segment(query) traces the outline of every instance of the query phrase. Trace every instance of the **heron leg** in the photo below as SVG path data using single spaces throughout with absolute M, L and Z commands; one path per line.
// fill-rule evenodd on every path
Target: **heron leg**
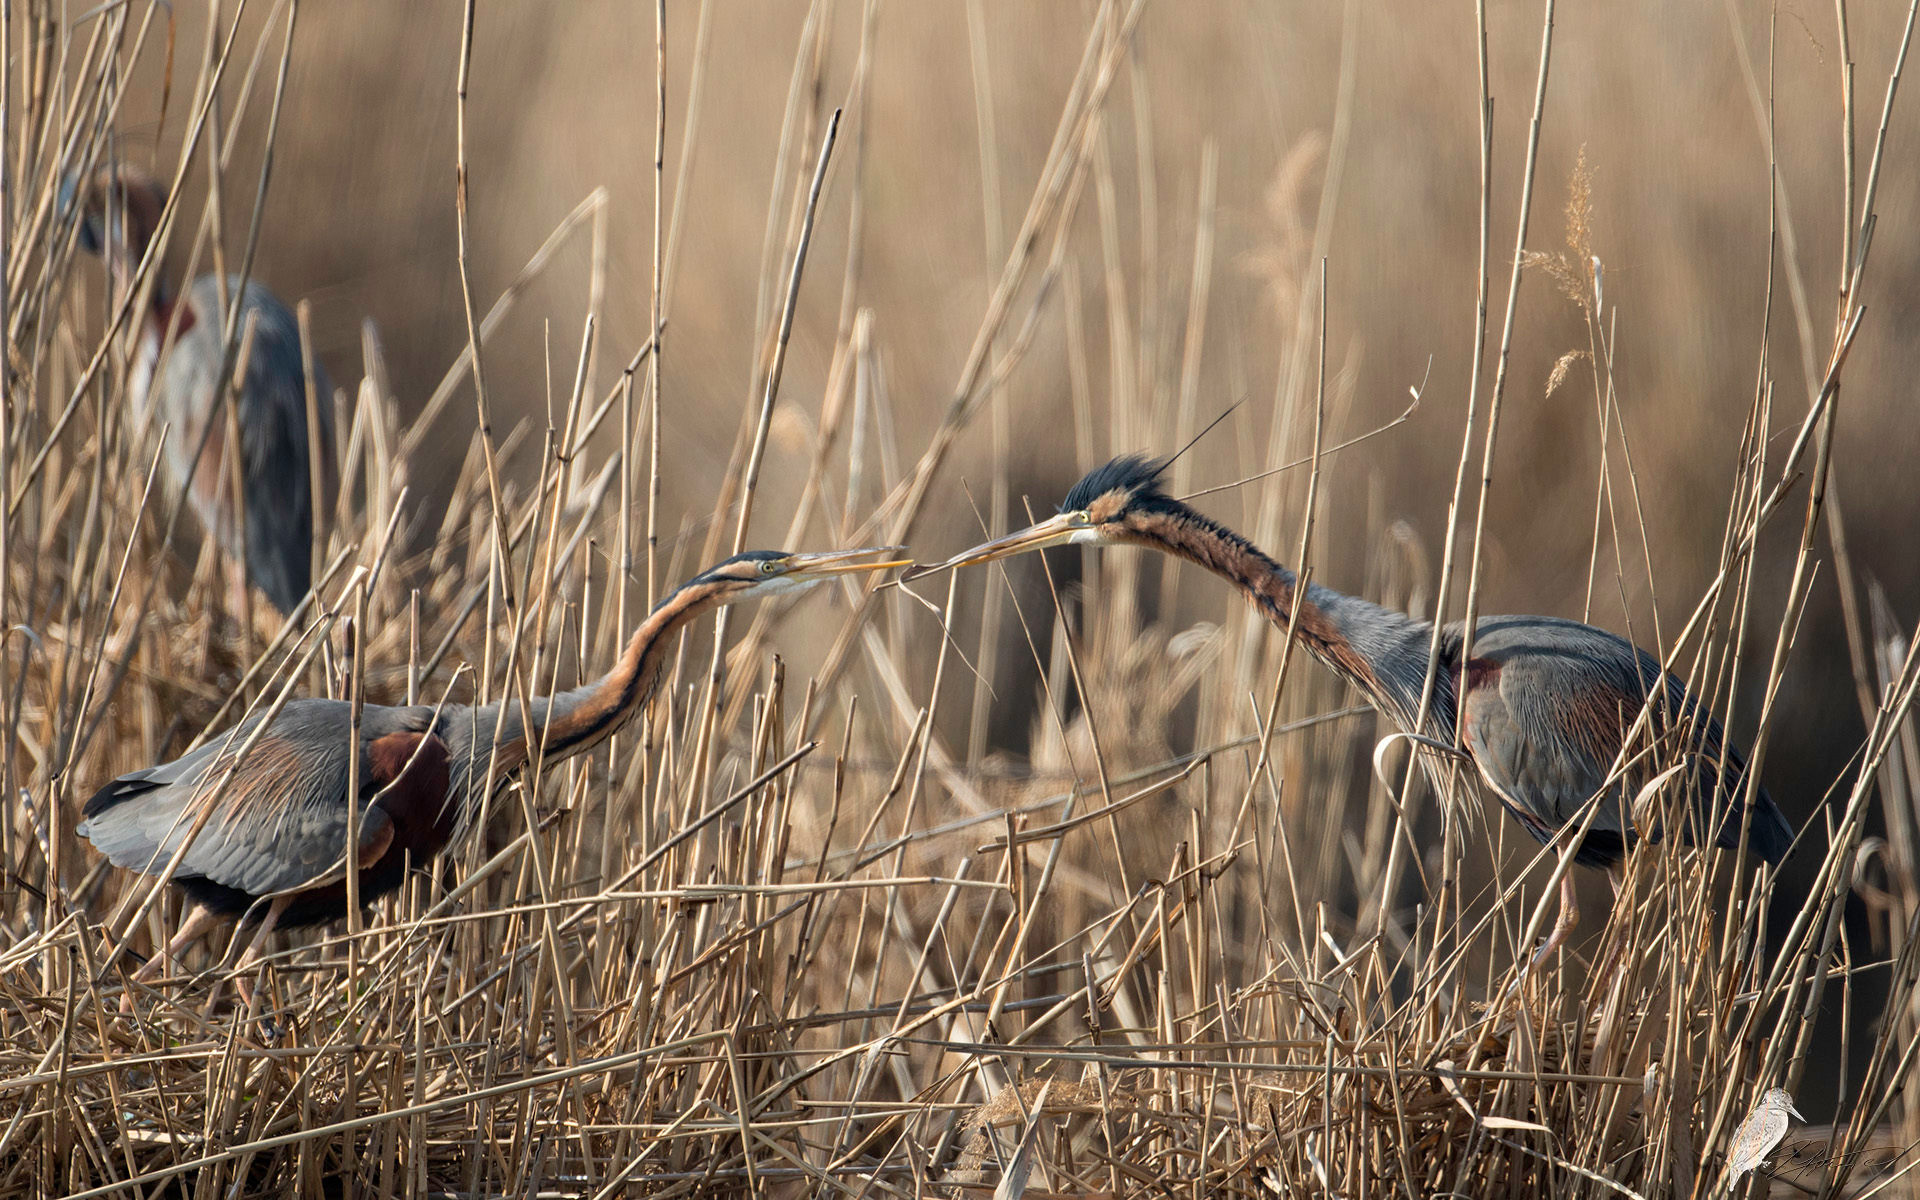
M 1579 921 L 1579 912 L 1575 885 L 1571 872 L 1563 876 L 1560 887 L 1560 907 L 1553 927 L 1549 935 L 1532 957 L 1530 965 L 1537 965 L 1547 958 L 1564 943 Z
M 264 952 L 267 942 L 293 897 L 289 895 L 277 897 L 272 900 L 257 932 L 232 970 L 235 984 L 241 1000 L 241 1015 L 243 1019 L 253 1014 L 257 997 L 251 978 L 251 968 Z M 277 1037 L 278 1029 L 270 1022 L 264 1022 L 268 1037 Z
M 1615 938 L 1604 959 L 1594 972 L 1592 988 L 1597 996 L 1610 985 L 1613 974 L 1623 965 L 1626 936 Z M 1617 912 L 1625 887 L 1623 864 L 1608 865 L 1607 872 L 1613 895 L 1614 908 Z
M 144 982 L 157 976 L 168 962 L 176 961 L 185 948 L 201 938 L 220 920 L 220 915 L 205 905 L 193 904 L 186 913 L 179 928 L 163 949 L 156 951 L 131 977 L 131 982 Z M 134 1014 L 133 989 L 130 985 L 122 994 L 119 1009 L 121 1015 L 130 1017 Z
M 1554 926 L 1539 948 L 1520 968 L 1504 993 L 1504 998 L 1509 999 L 1516 995 L 1534 968 L 1545 960 L 1564 943 L 1569 934 L 1577 926 L 1579 916 L 1576 892 L 1571 874 L 1562 877 L 1560 888 L 1560 903 Z

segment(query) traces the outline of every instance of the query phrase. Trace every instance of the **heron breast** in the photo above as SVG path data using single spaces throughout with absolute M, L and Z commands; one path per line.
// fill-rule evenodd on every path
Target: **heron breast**
M 400 732 L 374 739 L 366 746 L 373 780 L 383 793 L 377 802 L 394 824 L 394 846 L 410 851 L 417 862 L 442 850 L 451 837 L 456 822 L 450 795 L 450 753 L 445 741 L 432 733 Z

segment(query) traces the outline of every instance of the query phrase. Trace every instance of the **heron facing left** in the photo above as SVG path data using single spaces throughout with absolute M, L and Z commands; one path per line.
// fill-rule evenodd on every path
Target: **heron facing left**
M 476 706 L 364 706 L 356 745 L 348 701 L 306 698 L 288 703 L 263 731 L 258 716 L 172 762 L 120 776 L 88 800 L 78 832 L 118 867 L 158 875 L 179 855 L 171 880 L 190 902 L 174 939 L 135 973 L 134 980 L 151 979 L 171 957 L 224 921 L 235 917 L 258 928 L 234 971 L 248 1009 L 253 1005 L 246 972 L 276 928 L 318 925 L 346 916 L 346 843 L 350 806 L 361 811 L 356 857 L 363 905 L 400 887 L 410 860 L 421 866 L 463 832 L 484 788 L 531 760 L 556 761 L 588 750 L 616 732 L 643 708 L 659 682 L 675 632 L 710 609 L 794 591 L 843 574 L 878 571 L 907 564 L 888 558 L 899 546 L 817 553 L 746 551 L 702 572 L 661 600 L 635 630 L 612 670 L 590 683 L 554 696 Z M 348 796 L 349 774 L 358 779 L 358 795 Z
M 1762 786 L 1749 789 L 1745 759 L 1725 737 L 1720 723 L 1656 658 L 1613 633 L 1580 622 L 1544 616 L 1479 617 L 1470 646 L 1459 621 L 1439 631 L 1439 671 L 1423 721 L 1421 700 L 1434 630 L 1429 623 L 1314 583 L 1297 595 L 1298 577 L 1246 540 L 1161 489 L 1166 462 L 1129 454 L 1092 470 L 1070 490 L 1058 515 L 904 576 L 982 563 L 1060 545 L 1145 547 L 1191 563 L 1228 580 L 1271 624 L 1294 633 L 1307 654 L 1362 692 L 1378 711 L 1431 745 L 1452 745 L 1458 727 L 1462 755 L 1502 805 L 1534 839 L 1549 846 L 1586 822 L 1586 833 L 1571 847 L 1576 864 L 1605 869 L 1619 887 L 1621 861 L 1646 830 L 1637 828 L 1627 802 L 1649 773 L 1643 760 L 1632 755 L 1625 777 L 1612 770 L 1644 706 L 1653 732 L 1688 767 L 1680 781 L 1691 794 L 1681 833 L 1696 843 L 1733 848 L 1744 842 L 1761 859 L 1777 864 L 1794 841 L 1794 830 Z M 1563 875 L 1558 919 L 1533 959 L 1543 959 L 1564 942 L 1579 919 L 1571 873 Z
M 314 522 L 315 456 L 323 491 L 331 471 L 333 430 L 331 386 L 317 361 L 311 365 L 317 402 L 309 412 L 305 369 L 296 319 L 281 300 L 258 281 L 203 275 L 180 293 L 159 273 L 144 311 L 135 315 L 140 335 L 129 373 L 128 392 L 134 427 L 167 428 L 162 462 L 170 488 L 185 498 L 224 555 L 236 613 L 241 610 L 243 579 L 258 588 L 281 613 L 291 613 L 310 588 Z M 163 186 L 143 169 L 124 163 L 101 168 L 83 187 L 69 181 L 65 204 L 79 203 L 79 245 L 105 260 L 116 289 L 127 289 L 159 226 L 167 195 Z M 240 445 L 237 465 L 229 459 L 229 433 L 217 378 L 226 355 L 223 297 L 231 304 L 238 289 L 237 345 L 229 374 L 245 366 L 235 393 L 235 419 Z

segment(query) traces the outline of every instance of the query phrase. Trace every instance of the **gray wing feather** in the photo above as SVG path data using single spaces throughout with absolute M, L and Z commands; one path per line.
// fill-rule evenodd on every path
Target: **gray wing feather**
M 1527 633 L 1497 626 L 1494 636 L 1476 639 L 1476 654 L 1502 663 L 1496 689 L 1471 692 L 1466 700 L 1476 762 L 1503 795 L 1524 805 L 1532 815 L 1555 829 L 1578 816 L 1603 782 L 1627 724 L 1638 711 L 1632 688 L 1623 692 L 1611 672 L 1597 668 L 1592 657 L 1555 644 L 1515 643 Z M 1591 828 L 1620 834 L 1625 826 L 1619 803 L 1606 803 L 1596 815 Z M 1580 695 L 1596 702 L 1577 711 L 1567 700 Z M 1617 787 L 1608 800 L 1620 798 Z M 1599 713 L 1604 704 L 1615 711 Z
M 1677 677 L 1663 673 L 1657 660 L 1618 636 L 1580 623 L 1545 617 L 1496 617 L 1481 621 L 1473 655 L 1500 665 L 1497 689 L 1476 688 L 1464 698 L 1476 762 L 1505 798 L 1525 801 L 1535 816 L 1557 827 L 1575 818 L 1604 782 L 1623 738 L 1651 689 L 1665 687 L 1663 702 L 1656 710 L 1654 729 L 1662 734 L 1691 726 L 1689 752 L 1694 756 L 1697 828 L 1689 836 L 1712 829 L 1710 840 L 1727 847 L 1737 843 L 1739 813 L 1734 803 L 1745 776 L 1745 761 L 1729 748 L 1719 813 L 1708 813 L 1725 736 L 1718 720 L 1702 711 Z M 1752 824 L 1752 844 L 1766 859 L 1777 860 L 1792 840 L 1792 830 L 1763 789 L 1758 792 Z M 1592 828 L 1623 834 L 1631 827 L 1623 806 L 1647 771 L 1613 785 Z
M 182 861 L 177 874 L 201 877 L 258 896 L 306 886 L 344 858 L 348 816 L 346 797 L 349 706 L 343 701 L 303 700 L 289 703 L 239 766 L 225 796 Z M 198 804 L 204 804 L 231 762 L 226 750 L 243 747 L 257 722 L 251 720 L 179 760 L 117 779 L 96 794 L 78 831 L 117 866 L 151 874 L 162 870 L 193 826 Z M 432 710 L 369 706 L 363 711 L 360 771 L 363 846 L 380 836 L 386 815 L 367 806 L 379 789 L 372 780 L 364 744 L 389 733 L 428 728 Z
M 244 340 L 247 320 L 255 323 L 237 420 L 241 432 L 246 518 L 246 555 L 250 579 L 285 613 L 309 590 L 313 520 L 305 381 L 296 319 L 281 301 L 259 282 L 249 282 L 243 295 L 239 329 Z M 177 429 L 198 429 L 199 415 L 212 407 L 216 373 L 223 349 L 218 289 L 213 275 L 195 281 L 188 298 L 196 314 L 195 326 L 180 337 L 166 368 L 165 391 L 168 405 L 192 409 L 191 425 L 183 412 L 171 415 Z M 319 363 L 315 363 L 316 408 L 324 475 L 331 464 L 332 420 L 331 386 Z M 224 551 L 236 558 L 241 550 L 234 530 L 215 513 L 201 513 L 204 523 L 220 530 Z M 176 478 L 184 478 L 184 462 L 176 465 Z M 193 447 L 182 445 L 182 456 Z
M 75 830 L 117 866 L 145 873 L 157 873 L 176 850 L 185 831 L 192 826 L 186 809 L 208 768 L 231 741 L 236 746 L 243 744 L 259 721 L 250 719 L 229 733 L 213 739 L 176 760 L 120 776 L 103 787 L 86 803 L 83 822 Z

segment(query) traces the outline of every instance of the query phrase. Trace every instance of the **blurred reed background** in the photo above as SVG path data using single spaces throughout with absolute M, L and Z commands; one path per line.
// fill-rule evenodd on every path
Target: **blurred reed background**
M 104 277 L 53 242 L 49 188 L 75 162 L 117 156 L 173 179 L 202 98 L 192 85 L 230 35 L 214 135 L 231 141 L 223 235 L 234 256 L 265 160 L 288 4 L 91 10 L 16 2 L 7 31 L 13 468 L 54 446 L 9 534 L 13 822 L 0 1188 L 45 1194 L 105 1185 L 116 1173 L 230 1181 L 243 1192 L 356 1173 L 366 1187 L 604 1192 L 779 1186 L 906 1193 L 933 1180 L 988 1189 L 1044 1162 L 1053 1192 L 1259 1190 L 1261 1171 L 1294 1185 L 1604 1192 L 1593 1171 L 1698 1195 L 1793 1030 L 1792 993 L 1736 934 L 1761 919 L 1755 906 L 1718 929 L 1727 875 L 1667 847 L 1649 858 L 1672 906 L 1615 926 L 1644 985 L 1582 1005 L 1572 964 L 1531 1024 L 1478 1027 L 1549 869 L 1501 815 L 1474 799 L 1448 853 L 1432 798 L 1409 797 L 1400 829 L 1367 758 L 1387 728 L 1313 666 L 1295 661 L 1266 763 L 1260 723 L 1285 641 L 1224 589 L 1167 563 L 1117 551 L 1052 560 L 1055 602 L 1037 559 L 920 588 L 736 616 L 704 770 L 710 625 L 687 642 L 671 696 L 640 739 L 500 802 L 461 870 L 516 848 L 527 813 L 554 824 L 553 885 L 593 914 L 557 933 L 523 916 L 422 924 L 460 873 L 426 882 L 370 924 L 379 1001 L 348 1009 L 337 986 L 340 947 L 277 960 L 287 1004 L 319 1040 L 393 1046 L 375 1063 L 237 1057 L 243 1034 L 169 1016 L 184 1050 L 88 1097 L 41 1079 L 73 1053 L 103 1064 L 155 1044 L 80 1017 L 95 989 L 50 946 L 98 956 L 125 889 L 70 833 L 79 802 L 112 774 L 180 753 L 233 695 L 260 696 L 281 660 L 247 673 L 275 630 L 241 630 L 169 559 L 136 487 L 146 460 L 119 433 L 118 373 L 105 369 L 50 443 L 54 421 L 101 338 Z M 1468 5 L 819 1 L 666 5 L 658 591 L 727 553 L 809 182 L 831 112 L 844 105 L 745 543 L 802 550 L 906 535 L 931 560 L 1051 507 L 1085 468 L 1127 450 L 1167 452 L 1237 404 L 1174 470 L 1181 491 L 1225 483 L 1309 455 L 1324 399 L 1315 581 L 1430 614 L 1472 380 L 1482 184 L 1477 13 Z M 1757 541 L 1744 603 L 1747 655 L 1728 709 L 1743 741 L 1776 683 L 1765 780 L 1808 840 L 1769 895 L 1776 952 L 1811 888 L 1810 948 L 1782 963 L 1898 961 L 1841 977 L 1792 1073 L 1801 1109 L 1838 1124 L 1790 1160 L 1843 1190 L 1907 1159 L 1862 1157 L 1895 1119 L 1919 1137 L 1920 1110 L 1891 1096 L 1911 1005 L 1919 751 L 1899 745 L 1871 806 L 1841 817 L 1884 697 L 1892 718 L 1920 583 L 1910 462 L 1920 436 L 1906 409 L 1920 161 L 1909 95 L 1894 100 L 1882 155 L 1875 136 L 1909 16 L 1904 7 L 1555 6 L 1527 246 L 1484 531 L 1482 610 L 1582 618 L 1667 648 L 1718 571 L 1752 493 L 1772 486 L 1855 303 L 1867 310 L 1848 360 L 1803 613 L 1788 608 L 1807 482 Z M 453 170 L 459 155 L 460 4 L 307 4 L 292 33 L 254 274 L 312 310 L 313 345 L 365 434 L 331 545 L 376 576 L 361 657 L 369 696 L 391 701 L 437 648 L 422 694 L 497 689 L 501 664 L 521 644 L 566 680 L 599 671 L 648 596 L 644 537 L 654 280 L 655 9 L 610 3 L 476 5 L 464 151 L 475 319 L 508 297 L 481 361 L 508 520 L 533 530 L 509 568 L 527 610 L 508 608 L 490 545 L 467 348 Z M 1481 375 L 1461 554 L 1470 540 L 1541 52 L 1541 6 L 1493 2 L 1484 14 L 1493 103 L 1486 368 Z M 1331 1073 L 1264 1101 L 1252 1078 L 997 1058 L 973 1045 L 1020 1036 L 1166 1048 L 1241 1036 L 1249 1061 L 1306 1046 Z M 1290 562 L 1307 507 L 1304 468 L 1209 497 L 1203 507 Z M 1079 788 L 1079 807 L 1032 809 L 1036 827 L 1203 765 L 1119 818 L 1011 867 L 1002 813 Z M 815 758 L 755 793 L 719 840 L 610 882 L 756 773 L 816 737 Z M 152 618 L 123 680 L 110 680 L 126 624 L 103 589 L 68 588 L 53 555 L 154 579 Z M 1425 1075 L 1421 1096 L 1331 1082 L 1335 1040 Z M 969 996 L 944 1046 L 863 1053 L 915 1008 Z M 1452 914 L 1493 915 L 1438 975 L 1432 888 L 1458 870 Z M 183 175 L 181 219 L 161 270 L 186 267 L 208 190 L 207 144 Z M 729 1031 L 749 1066 L 644 1058 L 649 1046 Z M 1880 163 L 1863 292 L 1842 300 L 1868 163 Z M 1543 1158 L 1501 1146 L 1520 1126 L 1461 1122 L 1460 1109 L 1546 1123 L 1564 1138 Z M 447 1103 L 381 1124 L 388 1111 L 514 1079 L 539 1080 L 511 1105 Z M 185 1088 L 228 1099 L 190 1138 L 159 1114 Z M 300 690 L 341 689 L 350 673 L 337 628 Z M 476 891 L 503 909 L 539 874 L 517 858 Z M 1584 880 L 1583 956 L 1599 955 L 1608 896 Z M 1723 977 L 1661 982 L 1694 935 Z M 780 907 L 780 879 L 842 880 L 823 902 Z M 741 1089 L 779 1101 L 763 1135 L 725 1098 Z M 1036 1113 L 1055 1111 L 1074 1148 L 1033 1150 Z M 334 1139 L 271 1144 L 276 1129 L 343 1123 Z M 1728 1033 L 1726 1013 L 1764 1010 L 1775 1034 Z M 1798 621 L 1783 675 L 1767 670 L 1783 617 Z M 604 414 L 569 462 L 541 452 Z M 119 1107 L 89 1152 L 78 1114 Z M 1729 652 L 1739 613 L 1719 606 L 1710 641 Z M 607 586 L 628 538 L 636 563 L 624 589 Z M 104 480 L 91 509 L 61 473 Z M 421 592 L 420 651 L 409 650 L 411 593 Z
M 1329 511 L 1356 524 L 1321 540 L 1323 582 L 1358 590 L 1381 526 L 1403 520 L 1437 561 L 1471 362 L 1479 187 L 1474 21 L 1443 5 L 1392 14 L 1366 5 L 1147 5 L 1103 124 L 1104 175 L 1086 187 L 1063 260 L 1080 293 L 1076 328 L 1058 291 L 1039 318 L 1030 351 L 956 445 L 948 485 L 913 532 L 924 557 L 977 535 L 958 480 L 988 509 L 996 479 L 993 406 L 1006 408 L 1006 490 L 1050 506 L 1092 458 L 1173 445 L 1104 412 L 1170 406 L 1185 387 L 1204 417 L 1241 401 L 1227 434 L 1192 452 L 1192 479 L 1218 483 L 1263 463 L 1287 395 L 1282 370 L 1327 255 L 1330 352 L 1353 384 L 1330 441 L 1388 421 L 1432 365 L 1428 400 L 1410 426 L 1338 456 L 1325 481 Z M 1592 172 L 1592 238 L 1619 347 L 1613 370 L 1647 515 L 1652 576 L 1672 615 L 1706 583 L 1734 462 L 1729 438 L 1751 400 L 1767 291 L 1768 107 L 1776 116 L 1783 244 L 1768 374 L 1804 393 L 1822 368 L 1841 270 L 1841 49 L 1830 13 L 1781 9 L 1775 41 L 1766 6 L 1647 4 L 1559 8 L 1532 243 L 1558 250 L 1567 182 L 1583 150 Z M 911 461 L 943 414 L 1049 147 L 1090 17 L 1086 6 L 967 4 L 882 6 L 875 19 L 870 101 L 849 119 L 864 148 L 858 187 L 851 153 L 833 168 L 781 396 L 787 447 L 817 420 L 833 352 L 852 198 L 862 197 L 858 306 L 871 308 L 898 456 Z M 415 413 L 464 344 L 451 204 L 458 7 L 338 4 L 303 12 L 259 258 L 262 278 L 313 303 L 319 355 L 349 376 L 364 316 L 380 324 L 401 413 Z M 742 412 L 756 404 L 766 310 L 784 266 L 766 231 L 782 235 L 800 173 L 774 178 L 796 70 L 813 121 L 847 96 L 859 54 L 863 5 L 777 5 L 748 19 L 722 6 L 674 8 L 668 18 L 669 181 L 678 194 L 664 382 L 675 466 L 662 477 L 669 529 L 708 512 Z M 651 251 L 652 13 L 588 1 L 560 6 L 505 6 L 476 23 L 470 145 L 476 295 L 494 297 L 559 222 L 597 186 L 609 195 L 600 384 L 647 338 Z M 1555 360 L 1588 344 L 1581 312 L 1538 274 L 1522 292 L 1488 531 L 1495 548 L 1485 611 L 1585 612 L 1600 443 L 1590 378 L 1543 397 Z M 1897 486 L 1920 433 L 1895 418 L 1913 351 L 1900 332 L 1914 260 L 1915 127 L 1891 124 L 1873 246 L 1875 299 L 1836 441 L 1835 487 L 1857 563 L 1903 615 L 1920 606 L 1920 571 L 1903 552 L 1913 497 Z M 1843 765 L 1836 739 L 1861 732 L 1831 579 L 1814 593 L 1768 776 L 1798 818 Z M 589 240 L 566 245 L 489 344 L 503 421 L 542 412 L 545 331 L 577 331 L 585 306 Z M 1539 37 L 1535 5 L 1488 6 L 1494 138 L 1495 279 L 1513 231 Z M 1871 109 L 1855 133 L 1864 160 L 1905 11 L 1878 4 L 1853 11 L 1849 54 Z M 1216 147 L 1206 327 L 1186 378 L 1198 194 L 1209 141 Z M 1593 620 L 1611 629 L 1648 626 L 1655 593 L 1644 568 L 1592 593 Z M 1068 436 L 1075 338 L 1097 416 L 1084 447 Z M 1020 750 L 1032 695 L 1017 687 L 994 712 L 994 745 Z M 801 489 L 806 458 L 773 454 L 762 487 L 784 511 Z M 136 146 L 153 137 L 156 89 L 132 88 L 121 127 Z M 458 459 L 443 452 L 417 464 L 427 503 L 441 501 Z M 1774 619 L 1787 568 L 1768 554 L 1755 617 Z M 1221 517 L 1250 530 L 1260 488 L 1215 500 Z M 1178 592 L 1185 616 L 1220 612 L 1213 585 L 1198 580 Z M 692 156 L 682 135 L 696 63 L 704 73 Z M 464 448 L 464 400 L 434 442 Z M 970 647 L 983 605 L 964 603 L 955 616 Z M 243 136 L 233 163 L 250 176 L 260 145 Z M 180 8 L 182 36 L 199 37 L 204 9 Z M 180 142 L 177 126 L 156 133 L 163 154 Z M 1311 432 L 1295 420 L 1289 458 Z

